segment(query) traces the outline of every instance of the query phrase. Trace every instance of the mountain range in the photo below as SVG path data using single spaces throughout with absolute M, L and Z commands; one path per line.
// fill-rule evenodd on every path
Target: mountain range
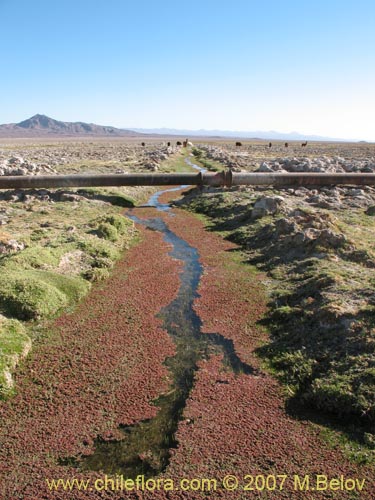
M 0 137 L 37 137 L 60 136 L 72 137 L 87 136 L 133 137 L 141 136 L 141 133 L 123 129 L 119 129 L 111 126 L 103 126 L 90 123 L 78 122 L 65 122 L 56 120 L 44 115 L 38 114 L 18 123 L 0 125 Z
M 82 122 L 69 122 L 59 121 L 42 114 L 37 114 L 32 117 L 18 123 L 4 124 L 0 126 L 0 138 L 47 137 L 81 137 L 85 136 L 102 137 L 125 137 L 160 136 L 198 137 L 255 139 L 278 140 L 300 140 L 323 141 L 344 141 L 343 139 L 331 138 L 322 136 L 301 134 L 297 132 L 286 133 L 273 131 L 239 131 L 217 130 L 190 130 L 163 128 L 147 129 L 135 128 L 129 129 L 125 129 Z
M 322 141 L 339 141 L 348 142 L 343 139 L 333 138 L 323 136 L 302 134 L 298 132 L 288 132 L 288 133 L 273 131 L 241 131 L 219 130 L 207 130 L 203 129 L 197 130 L 161 128 L 150 129 L 138 128 L 132 128 L 134 131 L 145 134 L 170 135 L 205 137 L 223 138 L 224 137 L 244 139 L 284 140 L 299 140 Z

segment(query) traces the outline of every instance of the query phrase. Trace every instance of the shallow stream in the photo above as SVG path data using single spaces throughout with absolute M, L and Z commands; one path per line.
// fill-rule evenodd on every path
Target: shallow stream
M 167 358 L 165 362 L 173 380 L 170 390 L 152 402 L 160 409 L 154 418 L 123 428 L 124 439 L 120 441 L 109 441 L 96 440 L 95 453 L 74 463 L 82 469 L 102 470 L 109 474 L 122 474 L 128 478 L 133 478 L 142 473 L 146 478 L 156 476 L 166 468 L 169 462 L 171 449 L 177 446 L 175 434 L 193 384 L 198 361 L 205 359 L 212 353 L 223 353 L 225 366 L 236 373 L 252 373 L 251 367 L 243 363 L 235 353 L 233 342 L 216 333 L 201 333 L 201 320 L 193 309 L 193 302 L 199 295 L 197 291 L 202 271 L 197 249 L 191 246 L 169 229 L 167 224 L 162 218 L 138 219 L 135 208 L 127 215 L 133 220 L 151 230 L 161 232 L 165 241 L 173 246 L 168 255 L 183 262 L 182 271 L 179 276 L 180 286 L 177 297 L 168 305 L 162 309 L 158 315 L 163 320 L 163 326 L 172 338 L 176 346 L 176 356 Z M 159 197 L 166 192 L 182 189 L 180 187 L 160 191 L 152 196 L 147 205 L 162 211 L 170 211 L 170 206 L 159 202 Z M 187 163 L 194 168 L 200 169 L 187 158 Z

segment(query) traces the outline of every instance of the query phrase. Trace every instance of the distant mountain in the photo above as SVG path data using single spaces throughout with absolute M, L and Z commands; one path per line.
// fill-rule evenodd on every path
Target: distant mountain
M 132 137 L 140 136 L 143 134 L 133 131 L 120 129 L 109 126 L 103 126 L 90 123 L 78 122 L 65 122 L 56 120 L 44 115 L 36 114 L 30 118 L 15 124 L 8 124 L 0 125 L 0 137 L 37 137 L 60 136 L 97 136 L 118 137 L 125 136 Z
M 244 139 L 256 139 L 279 140 L 299 140 L 322 141 L 337 141 L 348 142 L 347 140 L 314 135 L 308 135 L 295 132 L 286 133 L 274 131 L 239 131 L 217 130 L 206 130 L 202 129 L 196 130 L 172 129 L 168 128 L 142 129 L 144 128 L 133 128 L 131 129 L 137 132 L 147 134 L 170 135 L 193 137 L 226 137 Z
M 199 137 L 253 139 L 280 140 L 284 141 L 299 140 L 322 141 L 338 141 L 349 142 L 342 139 L 332 138 L 322 136 L 301 134 L 297 132 L 284 133 L 273 131 L 239 131 L 217 130 L 190 130 L 165 128 L 147 129 L 136 128 L 128 129 L 122 129 L 109 126 L 103 126 L 90 123 L 78 122 L 65 122 L 56 120 L 41 114 L 37 114 L 32 117 L 18 123 L 0 125 L 0 138 L 45 137 L 120 137 L 163 136 L 178 136 L 179 138 L 192 137 Z

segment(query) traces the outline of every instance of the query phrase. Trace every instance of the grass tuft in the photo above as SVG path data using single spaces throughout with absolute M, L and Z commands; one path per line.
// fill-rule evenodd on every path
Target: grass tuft
M 14 385 L 12 377 L 12 372 L 21 359 L 27 354 L 31 346 L 31 341 L 27 334 L 24 326 L 19 321 L 12 319 L 7 319 L 0 315 L 0 397 L 8 396 L 12 393 Z
M 89 285 L 83 278 L 67 276 L 47 271 L 33 270 L 12 271 L 5 269 L 0 277 L 0 310 L 4 315 L 24 320 L 33 320 L 52 316 L 64 307 L 74 304 L 87 292 Z

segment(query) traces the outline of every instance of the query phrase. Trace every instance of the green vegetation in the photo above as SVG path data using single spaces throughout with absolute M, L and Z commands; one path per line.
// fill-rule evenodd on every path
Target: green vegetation
M 116 260 L 120 254 L 120 249 L 111 242 L 106 240 L 105 238 L 100 238 L 96 235 L 84 235 L 84 236 L 76 240 L 77 247 L 82 250 L 88 255 L 90 259 L 90 263 L 92 267 L 111 267 L 104 263 L 109 262 Z
M 25 320 L 38 319 L 52 316 L 64 307 L 74 303 L 84 296 L 88 289 L 89 285 L 83 278 L 67 276 L 51 272 L 35 270 L 35 271 L 26 270 L 16 271 L 3 270 L 0 279 L 0 311 L 7 316 Z
M 100 239 L 101 238 L 114 242 L 115 242 L 122 236 L 123 236 L 132 224 L 131 220 L 128 220 L 123 217 L 116 215 L 111 215 L 109 216 L 101 217 L 101 218 L 93 222 L 93 226 L 98 228 L 94 231 Z
M 273 367 L 278 369 L 281 376 L 288 385 L 297 388 L 307 383 L 307 381 L 311 379 L 314 365 L 316 361 L 308 358 L 301 349 L 293 352 L 283 352 L 275 356 L 273 360 Z
M 0 315 L 0 397 L 11 394 L 13 387 L 13 383 L 11 375 L 11 371 L 15 368 L 20 359 L 26 355 L 31 345 L 31 341 L 27 334 L 24 326 L 19 321 L 12 319 L 7 319 Z
M 177 153 L 168 159 L 162 162 L 159 167 L 159 171 L 163 173 L 185 173 L 193 170 L 185 161 L 186 157 L 188 156 L 188 152 L 187 148 L 181 148 L 178 153 Z
M 114 242 L 118 240 L 118 232 L 116 228 L 112 225 L 108 223 L 104 222 L 100 223 L 97 230 L 96 229 L 96 234 L 101 238 Z
M 26 248 L 21 252 L 13 255 L 6 260 L 6 269 L 31 269 L 50 268 L 58 266 L 60 260 L 64 249 L 45 247 L 37 244 L 34 246 Z
M 223 170 L 224 166 L 218 162 L 207 158 L 206 153 L 202 150 L 196 147 L 194 147 L 192 151 L 193 154 L 195 158 L 196 163 L 200 166 L 210 171 L 218 171 Z
M 110 203 L 113 205 L 126 208 L 127 207 L 132 207 L 136 204 L 134 198 L 123 192 L 123 188 L 114 188 L 110 189 L 106 188 L 86 188 L 77 190 L 77 193 L 91 199 L 99 200 Z
M 355 425 L 351 425 L 344 427 L 337 426 L 337 429 L 334 429 L 328 425 L 324 426 L 318 426 L 324 439 L 334 448 L 340 447 L 349 460 L 358 464 L 374 464 L 375 460 L 374 452 L 375 448 L 375 439 L 374 434 L 365 432 L 364 433 Z

